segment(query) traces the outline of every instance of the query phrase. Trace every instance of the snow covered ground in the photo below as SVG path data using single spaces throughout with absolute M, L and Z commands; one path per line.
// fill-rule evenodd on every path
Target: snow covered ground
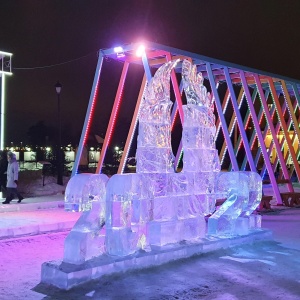
M 0 241 L 0 296 L 0 300 L 24 299 L 153 299 L 256 299 L 300 299 L 300 208 L 282 208 L 263 214 L 263 227 L 271 229 L 274 234 L 274 241 L 242 246 L 167 264 L 162 266 L 141 271 L 130 272 L 122 275 L 108 276 L 96 281 L 84 284 L 69 291 L 61 291 L 55 288 L 40 283 L 41 264 L 46 261 L 62 259 L 63 253 L 63 245 L 67 232 L 46 234 Z
M 98 280 L 84 284 L 69 291 L 63 291 L 40 283 L 42 263 L 53 260 L 61 260 L 63 256 L 63 250 L 64 240 L 68 232 L 51 233 L 17 238 L 0 240 L 0 300 L 25 299 L 33 300 L 44 299 L 149 299 L 153 300 L 164 299 L 250 299 L 300 299 L 300 208 L 289 208 L 277 206 L 270 212 L 263 212 L 263 227 L 273 230 L 274 241 L 263 242 L 252 245 L 245 245 L 167 264 L 159 267 L 117 275 L 104 277 Z M 63 193 L 68 179 L 64 179 L 64 186 L 57 185 L 54 177 L 45 177 L 45 185 L 43 186 L 41 173 L 21 171 L 21 178 L 22 192 L 30 197 Z M 267 186 L 264 190 L 266 195 L 272 193 L 272 188 Z

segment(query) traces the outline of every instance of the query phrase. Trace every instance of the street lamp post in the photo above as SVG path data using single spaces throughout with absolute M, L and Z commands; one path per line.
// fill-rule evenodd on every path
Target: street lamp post
M 63 163 L 62 159 L 61 142 L 61 120 L 60 101 L 60 94 L 62 87 L 62 86 L 58 80 L 55 86 L 55 87 L 57 95 L 58 105 L 58 142 L 57 161 L 57 184 L 62 185 L 63 185 Z

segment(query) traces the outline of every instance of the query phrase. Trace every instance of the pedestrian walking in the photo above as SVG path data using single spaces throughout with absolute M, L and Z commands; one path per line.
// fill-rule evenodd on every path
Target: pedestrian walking
M 7 155 L 8 164 L 7 171 L 7 182 L 6 189 L 7 187 L 6 200 L 2 203 L 5 204 L 9 204 L 11 200 L 13 200 L 15 195 L 19 198 L 18 203 L 19 203 L 24 199 L 17 189 L 18 183 L 18 179 L 19 167 L 18 163 L 16 159 L 16 155 L 12 152 L 8 152 Z
M 2 197 L 5 198 L 6 196 L 6 191 L 7 173 L 7 169 L 8 163 L 6 155 L 4 151 L 0 150 L 0 192 L 2 192 Z

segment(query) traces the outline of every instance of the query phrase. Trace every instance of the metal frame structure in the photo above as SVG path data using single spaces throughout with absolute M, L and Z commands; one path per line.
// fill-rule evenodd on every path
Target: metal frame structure
M 153 43 L 143 43 L 144 51 L 138 58 L 135 51 L 141 46 L 140 42 L 120 47 L 100 50 L 94 81 L 73 171 L 72 176 L 77 173 L 79 162 L 93 116 L 93 111 L 97 96 L 102 65 L 105 58 L 120 61 L 123 65 L 123 69 L 120 79 L 96 172 L 101 173 L 106 153 L 110 142 L 120 105 L 128 70 L 131 64 L 139 64 L 144 70 L 144 76 L 140 83 L 140 89 L 128 135 L 119 167 L 118 173 L 122 173 L 126 162 L 138 121 L 139 109 L 143 96 L 147 81 L 151 80 L 152 74 L 165 62 L 176 59 L 187 59 L 197 66 L 198 71 L 202 72 L 207 88 L 212 94 L 215 100 L 215 109 L 217 134 L 216 139 L 221 141 L 222 146 L 219 152 L 220 161 L 222 165 L 227 154 L 230 160 L 229 170 L 235 171 L 248 169 L 252 171 L 260 171 L 261 177 L 267 172 L 279 205 L 282 203 L 275 173 L 279 165 L 282 171 L 279 176 L 289 180 L 294 172 L 299 182 L 300 176 L 300 169 L 298 161 L 300 154 L 299 140 L 300 136 L 299 123 L 300 91 L 300 81 L 290 78 L 215 59 L 205 56 Z M 182 107 L 184 98 L 182 86 L 180 82 L 181 65 L 180 62 L 171 74 L 171 86 L 175 98 L 171 117 L 173 125 L 178 114 L 181 124 L 184 118 Z M 182 154 L 182 147 L 180 142 L 176 155 L 175 162 L 177 166 Z M 271 134 L 272 142 L 268 146 L 266 137 Z M 288 170 L 288 159 L 292 160 L 292 167 Z M 293 186 L 289 182 L 288 187 L 289 191 L 293 191 Z M 244 156 L 242 160 L 236 159 L 240 155 Z M 263 165 L 259 165 L 263 157 Z
M 4 149 L 5 143 L 5 80 L 7 75 L 12 75 L 11 68 L 12 70 L 11 64 L 11 60 L 12 54 L 7 52 L 0 51 L 0 79 L 1 77 L 0 86 L 0 101 L 1 99 L 0 106 L 0 149 Z

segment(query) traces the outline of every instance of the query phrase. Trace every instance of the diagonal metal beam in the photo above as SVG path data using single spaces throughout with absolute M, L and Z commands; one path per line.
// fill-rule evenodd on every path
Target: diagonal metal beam
M 257 135 L 258 140 L 261 147 L 262 153 L 264 157 L 267 168 L 273 188 L 275 196 L 277 200 L 278 204 L 282 204 L 282 201 L 279 189 L 273 172 L 272 171 L 272 166 L 268 156 L 268 154 L 261 131 L 259 123 L 256 114 L 247 82 L 245 76 L 244 71 L 240 70 L 240 75 L 242 83 L 245 93 L 248 104 L 252 117 L 253 122 Z M 260 96 L 264 94 L 263 93 L 261 86 L 257 84 L 258 91 L 260 95 Z M 269 109 L 264 107 L 264 110 Z M 255 76 L 255 74 L 252 75 Z
M 234 151 L 229 134 L 225 118 L 222 112 L 222 108 L 220 100 L 217 89 L 215 83 L 214 75 L 213 75 L 211 67 L 209 63 L 206 63 L 206 66 L 209 78 L 210 83 L 215 100 L 215 102 L 218 113 L 222 126 L 223 133 L 226 141 L 228 150 L 232 165 L 234 170 L 237 171 L 239 170 L 238 164 L 236 158 L 234 154 Z
M 80 160 L 82 154 L 83 148 L 85 144 L 90 125 L 90 122 L 93 116 L 93 109 L 97 99 L 98 88 L 101 70 L 102 68 L 104 57 L 101 51 L 100 50 L 96 69 L 92 88 L 89 100 L 89 102 L 87 110 L 83 127 L 76 155 L 75 160 L 72 171 L 71 177 L 72 177 L 77 174 L 78 169 Z
M 287 126 L 285 122 L 284 116 L 280 106 L 279 100 L 276 93 L 275 87 L 272 80 L 270 78 L 269 80 L 269 84 L 278 115 L 278 119 L 280 120 L 281 126 L 283 130 L 286 142 L 287 142 L 288 148 L 294 164 L 296 173 L 298 178 L 299 181 L 300 179 L 300 169 L 292 143 L 289 134 Z M 286 169 L 286 164 L 285 167 Z
M 101 171 L 108 146 L 110 142 L 117 115 L 118 113 L 122 97 L 123 90 L 126 77 L 128 71 L 129 63 L 125 61 L 123 68 L 120 79 L 112 111 L 106 133 L 102 148 L 100 155 L 100 157 L 97 165 L 96 174 L 99 174 Z
M 242 137 L 243 142 L 246 154 L 250 167 L 251 171 L 256 172 L 256 168 L 253 159 L 251 151 L 249 145 L 243 122 L 240 113 L 237 101 L 233 87 L 229 74 L 228 68 L 224 66 L 224 72 L 231 97 L 231 101 L 233 106 L 236 118 L 240 133 Z

